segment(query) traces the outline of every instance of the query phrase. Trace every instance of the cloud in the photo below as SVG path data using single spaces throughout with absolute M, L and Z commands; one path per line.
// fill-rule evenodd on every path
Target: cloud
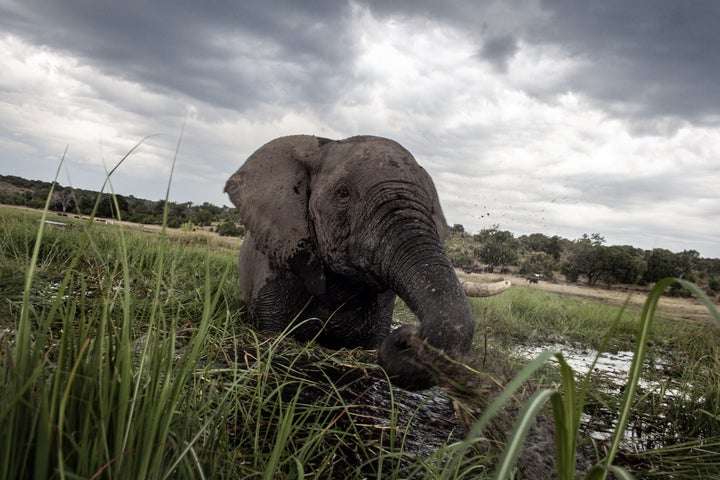
M 527 32 L 527 41 L 560 46 L 583 60 L 584 67 L 571 80 L 574 89 L 583 93 L 617 115 L 629 118 L 649 120 L 666 117 L 681 117 L 697 122 L 717 122 L 718 113 L 715 107 L 720 101 L 720 85 L 715 80 L 720 74 L 720 53 L 712 46 L 720 43 L 720 30 L 715 27 L 715 20 L 720 14 L 720 4 L 711 0 L 699 0 L 691 5 L 667 0 L 649 2 L 627 2 L 616 0 L 597 2 L 575 2 L 571 0 L 543 1 L 543 8 L 549 15 L 546 21 L 530 26 Z
M 117 173 L 114 186 L 124 193 L 153 198 L 163 196 L 183 121 L 187 121 L 177 159 L 172 198 L 179 201 L 230 203 L 221 191 L 226 178 L 258 147 L 277 136 L 306 132 L 339 139 L 356 134 L 374 134 L 393 138 L 408 148 L 435 179 L 448 220 L 474 231 L 496 224 L 519 234 L 541 232 L 574 238 L 598 230 L 611 242 L 675 248 L 703 248 L 720 256 L 710 239 L 720 235 L 715 190 L 720 174 L 716 165 L 720 153 L 717 40 L 720 34 L 712 23 L 717 6 L 702 0 L 680 10 L 671 1 L 643 2 L 547 2 L 532 0 L 440 3 L 428 0 L 383 2 L 365 1 L 175 3 L 127 1 L 109 4 L 87 1 L 0 2 L 0 95 L 0 164 L 4 170 L 31 177 L 52 170 L 66 145 L 70 145 L 67 170 L 73 182 L 88 189 L 101 186 L 105 170 L 145 136 L 152 135 Z
M 509 35 L 500 35 L 502 36 L 490 37 L 484 42 L 479 53 L 480 57 L 488 61 L 502 73 L 507 72 L 507 63 L 518 51 L 518 43 L 516 39 Z

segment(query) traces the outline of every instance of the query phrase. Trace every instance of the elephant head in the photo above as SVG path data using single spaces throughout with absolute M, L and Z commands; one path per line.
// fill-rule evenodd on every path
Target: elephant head
M 279 330 L 290 327 L 298 339 L 315 338 L 325 346 L 378 348 L 379 361 L 394 382 L 402 386 L 422 388 L 433 384 L 434 378 L 418 358 L 419 345 L 428 345 L 458 359 L 470 350 L 475 323 L 465 294 L 442 244 L 448 230 L 432 179 L 407 150 L 392 140 L 364 135 L 338 141 L 303 135 L 277 138 L 258 149 L 228 181 L 225 189 L 238 210 L 247 230 L 239 261 L 241 286 L 251 320 L 261 328 Z M 399 295 L 419 319 L 420 326 L 405 326 L 390 332 L 395 295 Z

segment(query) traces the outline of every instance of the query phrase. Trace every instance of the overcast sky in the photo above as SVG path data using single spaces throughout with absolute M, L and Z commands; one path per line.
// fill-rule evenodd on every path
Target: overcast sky
M 225 181 L 255 149 L 277 136 L 304 133 L 339 139 L 362 133 L 384 136 L 401 142 L 433 176 L 449 224 L 462 223 L 470 233 L 495 225 L 519 235 L 536 232 L 574 239 L 585 233 L 601 233 L 609 244 L 628 244 L 644 248 L 696 249 L 705 257 L 720 257 L 720 17 L 720 2 L 715 0 L 491 1 L 462 0 L 344 1 L 194 1 L 0 0 L 0 173 L 51 181 L 65 146 L 70 149 L 59 183 L 96 190 L 102 186 L 104 173 L 140 140 L 151 135 L 112 178 L 115 192 L 154 200 L 164 198 L 175 148 L 186 118 L 170 199 L 231 205 L 223 190 Z

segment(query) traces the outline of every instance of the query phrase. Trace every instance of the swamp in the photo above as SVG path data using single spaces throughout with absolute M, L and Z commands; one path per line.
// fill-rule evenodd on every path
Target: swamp
M 497 297 L 470 300 L 477 326 L 473 355 L 463 364 L 440 359 L 441 386 L 413 393 L 391 386 L 376 363 L 374 351 L 331 350 L 256 331 L 243 323 L 244 307 L 238 286 L 237 253 L 240 241 L 200 232 L 181 232 L 160 227 L 149 230 L 121 222 L 104 222 L 0 206 L 0 425 L 5 435 L 0 446 L 0 478 L 606 478 L 706 478 L 720 475 L 720 316 L 710 300 L 686 281 L 695 298 L 668 300 L 660 295 L 674 280 L 661 281 L 650 292 L 623 292 L 621 298 L 603 298 L 602 289 L 583 289 L 544 282 L 530 285 L 509 277 L 515 286 Z M 398 301 L 395 314 L 399 323 L 413 322 L 411 312 Z M 503 276 L 487 274 L 482 279 L 497 280 Z

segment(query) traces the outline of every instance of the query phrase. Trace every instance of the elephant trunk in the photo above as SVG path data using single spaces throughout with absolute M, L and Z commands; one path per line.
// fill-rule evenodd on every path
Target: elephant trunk
M 431 358 L 438 356 L 432 351 L 442 350 L 452 358 L 459 359 L 469 351 L 473 341 L 474 323 L 471 309 L 459 280 L 444 249 L 431 214 L 416 206 L 410 211 L 393 207 L 394 202 L 388 202 L 375 211 L 376 215 L 364 231 L 356 258 L 366 260 L 365 270 L 370 272 L 382 283 L 388 286 L 403 300 L 419 319 L 420 326 L 407 325 L 400 327 L 387 336 L 378 350 L 379 361 L 395 384 L 407 388 L 426 388 L 436 383 L 436 378 L 432 371 Z M 376 245 L 374 250 L 368 245 Z
M 433 348 L 441 350 L 454 359 L 461 359 L 471 348 L 474 331 L 474 321 L 469 303 L 448 258 L 443 251 L 430 255 L 401 261 L 402 266 L 395 272 L 395 278 L 391 282 L 392 288 L 416 315 L 420 323 L 419 327 L 406 325 L 395 330 L 384 340 L 378 352 L 380 363 L 395 383 L 408 388 L 426 388 L 436 383 L 435 375 L 432 370 L 434 359 L 438 358 L 437 353 L 433 353 Z

